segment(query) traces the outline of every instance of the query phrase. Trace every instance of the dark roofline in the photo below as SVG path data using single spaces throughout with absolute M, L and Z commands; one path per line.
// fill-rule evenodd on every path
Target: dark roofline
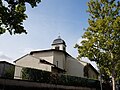
M 52 67 L 64 72 L 66 72 L 66 71 L 56 66 L 56 65 L 49 62 L 44 59 L 39 59 L 40 61 L 40 63 L 47 64 L 47 65 L 51 65 Z
M 25 55 L 15 60 L 14 63 L 15 63 L 26 56 L 30 54 L 25 54 Z
M 57 45 L 62 44 L 64 43 L 55 43 L 57 44 L 52 43 L 51 45 Z M 68 45 L 64 44 L 65 46 L 66 47 Z
M 39 59 L 40 61 L 40 63 L 50 65 L 55 66 L 55 65 L 43 59 Z
M 44 50 L 32 51 L 31 50 L 30 55 L 33 55 L 33 53 L 46 52 L 56 51 L 60 51 L 64 52 L 62 50 L 50 49 L 46 49 L 48 50 Z
M 15 65 L 6 61 L 0 61 L 0 63 L 5 63 L 11 65 Z
M 72 58 L 72 56 L 65 51 L 61 50 L 51 49 L 46 49 L 48 50 L 43 50 L 35 51 L 31 51 L 30 54 L 31 55 L 34 53 L 45 52 L 49 52 L 53 51 L 62 52 L 66 54 L 67 55 L 71 56 Z
M 52 67 L 64 72 L 66 72 L 66 71 L 56 66 L 56 65 L 49 62 L 43 59 L 40 59 L 40 63 L 47 64 L 47 65 L 51 65 Z

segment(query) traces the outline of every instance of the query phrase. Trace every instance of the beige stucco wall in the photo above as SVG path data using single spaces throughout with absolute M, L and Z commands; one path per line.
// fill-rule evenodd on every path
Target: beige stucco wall
M 66 74 L 74 76 L 83 77 L 84 77 L 84 72 L 83 71 L 84 65 L 79 62 L 79 61 L 74 58 L 70 56 L 67 56 L 67 59 L 66 62 L 67 60 L 66 65 L 66 72 L 67 70 Z
M 44 52 L 34 53 L 33 56 L 37 58 L 43 59 L 51 63 L 53 63 L 53 51 L 47 51 L 49 52 L 46 51 Z
M 22 67 L 26 67 L 38 69 L 47 71 L 51 71 L 51 66 L 46 64 L 41 64 L 39 59 L 36 58 L 30 55 L 26 55 L 26 56 L 22 58 L 17 61 L 16 60 L 15 66 L 16 64 L 15 69 L 15 74 L 14 75 L 18 80 L 20 76 L 21 78 L 21 73 Z
M 22 79 L 22 73 L 21 70 L 22 72 L 22 67 L 20 66 L 15 66 L 14 79 Z
M 63 69 L 65 69 L 65 53 L 60 51 L 54 51 L 53 64 L 60 68 Z M 57 65 L 58 62 L 58 66 Z
M 28 67 L 32 68 L 45 70 L 50 71 L 51 71 L 51 66 L 50 65 L 42 64 L 41 65 L 40 60 L 30 55 L 28 55 L 24 57 L 19 60 L 14 64 L 18 66 Z

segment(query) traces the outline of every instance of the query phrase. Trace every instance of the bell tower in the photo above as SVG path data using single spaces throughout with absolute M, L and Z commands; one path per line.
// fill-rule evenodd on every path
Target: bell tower
M 52 45 L 52 49 L 61 50 L 66 51 L 66 44 L 64 40 L 60 38 L 62 37 L 58 36 L 58 38 L 53 41 Z

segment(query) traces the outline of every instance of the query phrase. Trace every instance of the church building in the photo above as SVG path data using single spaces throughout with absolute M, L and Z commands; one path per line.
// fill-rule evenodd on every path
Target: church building
M 98 74 L 99 74 L 95 68 L 90 64 L 82 61 L 80 61 L 76 59 L 66 52 L 66 44 L 64 40 L 59 36 L 58 37 L 58 38 L 53 41 L 51 45 L 52 46 L 51 49 L 45 50 L 36 51 L 32 51 L 28 54 L 25 55 L 14 61 L 16 66 L 15 69 L 15 73 L 14 77 L 17 79 L 20 79 L 21 72 L 21 68 L 18 67 L 26 67 L 33 68 L 41 70 L 44 70 L 49 72 L 71 75 L 71 76 L 84 77 L 89 78 L 96 79 L 98 78 Z

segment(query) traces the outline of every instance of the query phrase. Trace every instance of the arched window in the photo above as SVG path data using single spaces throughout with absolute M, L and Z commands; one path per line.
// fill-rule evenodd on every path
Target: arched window
M 55 49 L 58 50 L 59 50 L 59 46 L 56 46 Z

